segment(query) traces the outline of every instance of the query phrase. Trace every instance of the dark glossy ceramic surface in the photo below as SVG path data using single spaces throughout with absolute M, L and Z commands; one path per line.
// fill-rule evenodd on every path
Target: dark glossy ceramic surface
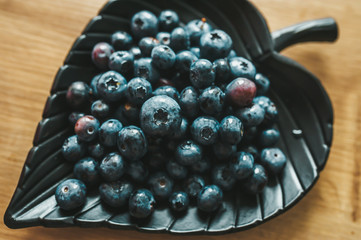
M 97 16 L 92 19 L 82 34 L 74 43 L 64 63 L 56 75 L 51 92 L 43 112 L 43 120 L 39 123 L 33 142 L 34 146 L 29 152 L 16 190 L 4 218 L 6 225 L 11 228 L 21 228 L 40 225 L 48 227 L 64 227 L 71 226 L 94 227 L 105 226 L 122 229 L 129 228 L 141 230 L 177 233 L 222 233 L 230 231 L 241 230 L 256 226 L 284 212 L 304 196 L 315 183 L 325 165 L 329 152 L 332 139 L 333 113 L 330 101 L 319 80 L 300 65 L 276 52 L 292 44 L 307 41 L 334 41 L 337 37 L 337 27 L 333 19 L 324 19 L 295 25 L 270 34 L 265 20 L 252 4 L 247 1 L 193 0 L 180 1 L 176 0 L 120 0 L 107 3 Z M 70 84 L 75 81 L 89 82 L 98 71 L 91 63 L 90 52 L 95 43 L 110 40 L 110 34 L 116 30 L 129 30 L 129 20 L 135 12 L 145 9 L 150 10 L 157 14 L 163 9 L 173 8 L 180 14 L 183 23 L 196 18 L 206 17 L 211 24 L 226 31 L 231 35 L 237 53 L 254 61 L 261 72 L 267 74 L 271 80 L 270 96 L 278 106 L 280 116 L 277 126 L 281 134 L 279 146 L 285 153 L 288 159 L 285 169 L 280 176 L 271 178 L 264 192 L 255 196 L 246 195 L 240 191 L 235 194 L 226 194 L 223 206 L 212 215 L 201 215 L 194 206 L 184 215 L 174 215 L 166 208 L 157 209 L 148 221 L 136 221 L 129 216 L 127 212 L 112 209 L 102 204 L 96 192 L 90 192 L 85 205 L 81 210 L 73 212 L 64 212 L 57 206 L 54 195 L 55 188 L 62 180 L 71 176 L 72 166 L 64 161 L 60 149 L 64 139 L 72 133 L 67 124 L 68 111 L 65 101 L 65 91 Z

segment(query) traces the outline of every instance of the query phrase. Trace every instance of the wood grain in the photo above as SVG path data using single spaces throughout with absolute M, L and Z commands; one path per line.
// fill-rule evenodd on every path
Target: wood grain
M 352 239 L 361 239 L 361 90 L 361 41 L 360 23 L 361 19 L 361 1 L 351 0 L 302 0 L 253 0 L 268 19 L 269 27 L 273 30 L 301 21 L 331 16 L 338 21 L 340 29 L 340 40 L 335 44 L 308 43 L 288 49 L 282 53 L 301 63 L 321 79 L 331 98 L 335 112 L 334 140 L 329 160 L 316 185 L 302 201 L 286 213 L 259 227 L 243 232 L 219 236 L 197 236 L 197 239 Z M 3 216 L 17 183 L 26 155 L 32 144 L 33 136 L 57 69 L 62 63 L 71 45 L 87 23 L 106 1 L 102 0 L 72 1 L 68 0 L 34 0 L 30 1 L 12 0 L 0 0 L 0 110 L 0 162 L 0 215 Z M 170 239 L 196 238 L 192 237 L 146 234 L 133 231 L 120 231 L 105 229 L 46 229 L 41 227 L 17 230 L 9 230 L 2 221 L 0 225 L 0 239 L 14 240 L 19 239 L 135 239 L 156 239 L 163 237 Z

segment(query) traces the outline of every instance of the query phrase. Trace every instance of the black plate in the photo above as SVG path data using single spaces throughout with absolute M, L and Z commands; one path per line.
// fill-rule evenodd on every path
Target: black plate
M 91 20 L 80 37 L 76 40 L 67 57 L 64 64 L 57 73 L 47 102 L 44 109 L 43 118 L 39 124 L 33 142 L 33 147 L 29 152 L 16 190 L 3 219 L 9 228 L 21 228 L 33 226 L 60 227 L 74 226 L 91 227 L 106 226 L 112 228 L 131 228 L 140 230 L 179 233 L 211 233 L 243 230 L 260 224 L 284 212 L 301 199 L 315 183 L 327 160 L 332 139 L 333 113 L 329 97 L 318 79 L 299 64 L 281 55 L 277 52 L 292 44 L 305 41 L 334 41 L 337 37 L 337 26 L 333 19 L 324 19 L 298 24 L 270 34 L 265 20 L 253 5 L 247 1 L 195 0 L 182 1 L 174 0 L 122 0 L 108 2 L 97 16 Z M 279 108 L 279 117 L 278 128 L 281 134 L 280 148 L 284 151 L 288 158 L 284 172 L 276 178 L 271 178 L 264 192 L 255 196 L 246 195 L 240 192 L 227 196 L 223 205 L 217 212 L 211 215 L 201 215 L 194 206 L 184 215 L 173 215 L 166 209 L 157 209 L 149 221 L 135 221 L 129 218 L 128 213 L 110 209 L 101 203 L 96 193 L 90 193 L 84 207 L 79 211 L 69 213 L 61 211 L 55 202 L 54 191 L 58 183 L 71 176 L 72 166 L 64 161 L 60 152 L 60 148 L 65 138 L 71 134 L 67 121 L 68 112 L 65 101 L 65 90 L 74 81 L 89 81 L 97 72 L 90 61 L 90 52 L 93 45 L 100 41 L 109 41 L 110 34 L 116 30 L 129 30 L 129 20 L 135 12 L 145 9 L 150 10 L 157 14 L 163 9 L 172 8 L 179 13 L 183 22 L 197 18 L 206 17 L 211 24 L 228 32 L 234 41 L 234 47 L 239 55 L 249 58 L 256 63 L 260 71 L 267 74 L 272 82 L 270 96 Z

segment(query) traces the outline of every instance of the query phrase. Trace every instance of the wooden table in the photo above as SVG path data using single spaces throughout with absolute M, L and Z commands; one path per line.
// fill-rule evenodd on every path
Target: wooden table
M 268 19 L 270 28 L 274 30 L 301 21 L 331 16 L 338 21 L 340 28 L 340 40 L 335 44 L 306 44 L 288 49 L 283 53 L 304 65 L 319 77 L 331 97 L 335 113 L 334 139 L 329 161 L 317 184 L 303 200 L 289 211 L 265 224 L 247 231 L 221 236 L 200 236 L 196 239 L 356 239 L 361 239 L 361 95 L 361 28 L 361 1 L 353 0 L 297 0 L 253 0 Z M 0 108 L 2 112 L 0 116 L 0 214 L 2 217 L 15 188 L 27 153 L 31 146 L 34 133 L 39 120 L 55 74 L 58 68 L 62 63 L 72 43 L 88 22 L 105 2 L 105 0 L 72 1 L 68 0 L 34 0 L 30 1 L 14 0 L 0 0 Z M 47 229 L 40 227 L 17 230 L 8 229 L 1 219 L 0 232 L 0 239 L 12 240 L 19 239 L 132 239 L 157 239 L 161 237 L 169 239 L 196 238 L 192 237 L 146 234 L 133 231 L 120 231 L 105 229 Z

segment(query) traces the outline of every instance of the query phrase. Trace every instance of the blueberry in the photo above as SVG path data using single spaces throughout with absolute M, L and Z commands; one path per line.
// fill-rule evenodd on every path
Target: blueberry
M 185 180 L 184 185 L 185 192 L 189 195 L 189 197 L 193 199 L 197 198 L 198 195 L 200 191 L 204 188 L 205 184 L 205 183 L 204 179 L 200 176 L 196 175 L 193 175 Z
M 268 97 L 264 96 L 258 96 L 253 99 L 253 103 L 256 104 L 260 105 L 261 107 L 265 109 L 272 104 L 272 102 Z
M 193 171 L 197 173 L 204 173 L 210 169 L 210 165 L 211 165 L 208 159 L 208 158 L 203 157 L 205 158 L 203 158 L 199 161 L 198 161 L 190 166 L 192 171 Z
M 97 91 L 100 97 L 104 100 L 108 102 L 114 102 L 118 101 L 124 97 L 125 97 L 125 94 L 127 83 L 126 79 L 120 74 L 114 71 L 109 71 L 105 73 L 99 78 L 97 85 Z
M 190 140 L 189 140 L 182 142 L 177 148 L 175 153 L 175 157 L 178 162 L 179 163 L 186 166 L 192 165 L 201 160 L 202 158 L 202 147 Z
M 228 166 L 224 165 L 217 165 L 219 166 L 215 166 L 212 173 L 212 179 L 214 184 L 218 186 L 222 189 L 226 191 L 231 190 L 233 187 L 236 181 L 233 175 L 233 173 Z
M 103 146 L 99 143 L 93 143 L 88 145 L 88 152 L 89 156 L 97 160 L 98 160 L 102 159 L 105 155 L 105 150 Z
M 263 123 L 262 122 L 263 127 L 270 127 L 277 119 L 278 115 L 278 111 L 276 106 L 268 97 L 264 96 L 259 96 L 254 98 L 253 103 L 256 104 L 260 105 L 264 110 L 265 111 L 265 115 Z
M 244 58 L 240 57 L 229 58 L 229 64 L 231 72 L 232 77 L 236 78 L 239 77 L 251 79 L 251 80 L 254 79 L 254 78 L 256 74 L 256 69 L 252 62 Z
M 185 74 L 189 74 L 191 64 L 196 61 L 198 60 L 198 58 L 195 54 L 190 51 L 186 50 L 179 52 L 176 56 L 176 58 L 175 67 L 178 72 Z
M 221 140 L 226 143 L 234 145 L 239 143 L 241 140 L 243 136 L 244 132 L 244 128 L 242 123 L 237 117 L 233 116 L 228 116 L 224 118 L 223 118 L 220 124 L 220 127 L 219 132 Z
M 172 139 L 181 140 L 185 138 L 187 134 L 189 125 L 188 120 L 186 118 L 182 118 L 182 120 L 181 125 L 178 131 L 174 132 L 171 136 Z
M 95 117 L 100 119 L 104 118 L 108 116 L 110 112 L 110 108 L 108 104 L 102 100 L 98 100 L 94 101 L 91 107 L 91 114 Z
M 145 57 L 150 57 L 153 49 L 155 47 L 160 45 L 160 41 L 159 43 L 158 39 L 151 37 L 145 37 L 140 40 L 138 45 L 142 53 L 142 56 Z
M 112 147 L 116 146 L 117 138 L 119 132 L 122 128 L 123 126 L 121 122 L 115 119 L 109 119 L 102 124 L 99 130 L 99 140 L 104 146 L 108 147 Z
M 130 162 L 127 166 L 127 168 L 126 172 L 132 179 L 133 180 L 137 182 L 141 182 L 145 181 L 148 177 L 149 172 L 147 167 L 144 165 L 142 161 L 132 161 L 134 162 Z
M 156 199 L 160 199 L 162 200 L 168 198 L 172 192 L 173 188 L 173 181 L 166 173 L 162 172 L 158 172 L 149 177 L 149 183 L 150 189 L 154 195 Z
M 99 181 L 100 178 L 98 168 L 99 170 L 99 166 L 98 163 L 94 159 L 90 157 L 87 157 L 82 159 L 76 163 L 73 170 L 74 176 L 75 178 L 80 180 L 88 186 L 92 186 L 96 185 Z
M 77 82 L 73 82 L 69 87 L 66 96 L 67 103 L 73 108 L 75 109 L 79 109 L 83 107 L 88 103 L 90 96 L 90 89 L 89 87 L 86 83 L 78 81 Z
M 129 76 L 133 71 L 134 57 L 130 52 L 126 51 L 117 51 L 112 54 L 109 59 L 109 67 L 110 69 L 118 72 L 124 76 Z
M 100 166 L 99 167 L 99 171 L 104 180 L 108 182 L 111 182 L 119 180 L 123 175 L 125 171 L 125 163 L 122 157 L 122 156 L 115 152 L 112 152 L 105 156 L 101 162 Z
M 85 203 L 86 199 L 86 194 L 87 190 L 85 184 L 80 181 L 81 180 L 73 179 L 67 179 L 58 185 L 55 192 L 55 196 L 57 203 L 61 209 L 66 210 L 66 211 L 73 210 L 81 206 Z
M 125 127 L 119 132 L 117 141 L 118 147 L 119 152 L 127 159 L 132 161 L 136 161 L 142 158 L 147 152 L 147 141 L 145 136 L 142 130 L 139 128 L 135 126 L 129 126 Z
M 213 62 L 213 68 L 215 69 L 216 75 L 215 79 L 216 83 L 223 83 L 228 82 L 228 81 L 230 77 L 230 67 L 227 60 L 225 59 L 218 59 Z
M 129 33 L 122 31 L 115 31 L 111 36 L 111 42 L 114 49 L 118 51 L 125 50 L 129 50 L 132 46 L 133 42 L 133 38 L 132 37 Z
M 129 211 L 130 215 L 136 218 L 145 218 L 149 216 L 153 213 L 156 202 L 154 198 L 152 193 L 149 190 L 145 189 L 140 189 L 132 193 L 129 200 Z
M 221 30 L 213 30 L 213 31 L 206 33 L 203 34 L 200 39 L 200 50 L 201 56 L 202 58 L 206 58 L 212 61 L 213 61 L 220 58 L 224 58 L 228 56 L 229 52 L 231 51 L 232 45 L 233 43 L 231 38 L 228 34 Z
M 244 130 L 244 137 L 242 139 L 241 144 L 248 144 L 252 143 L 255 140 L 259 133 L 258 128 L 258 126 L 253 126 L 249 127 L 246 127 Z
M 167 96 L 177 101 L 177 102 L 179 101 L 179 97 L 180 95 L 176 88 L 175 88 L 171 86 L 161 86 L 163 87 L 158 87 L 153 93 L 154 96 L 166 95 Z
M 278 174 L 282 171 L 286 164 L 286 157 L 282 151 L 278 148 L 264 148 L 261 153 L 260 160 L 261 164 L 271 173 L 274 174 Z
M 208 185 L 203 188 L 199 193 L 197 199 L 197 205 L 199 209 L 205 212 L 212 212 L 218 209 L 221 204 L 222 204 L 223 198 L 223 193 L 221 189 L 218 186 L 214 185 Z
M 190 51 L 198 58 L 200 58 L 200 48 L 198 47 L 192 47 L 191 49 L 190 47 Z
M 231 145 L 227 143 L 222 142 L 218 142 L 213 145 L 213 152 L 216 158 L 220 160 L 228 160 L 237 150 L 237 149 L 236 145 Z
M 173 153 L 175 152 L 177 147 L 178 147 L 179 142 L 175 139 L 169 138 L 171 139 L 166 139 L 168 140 L 164 142 L 166 150 L 167 151 Z
M 175 161 L 171 160 L 167 163 L 166 167 L 168 174 L 174 179 L 179 180 L 177 179 L 182 179 L 186 178 L 188 171 L 186 167 L 182 165 Z
M 254 81 L 256 85 L 257 89 L 257 95 L 262 95 L 266 94 L 269 89 L 270 85 L 270 81 L 269 80 L 265 75 L 258 73 L 255 76 Z
M 229 169 L 231 170 L 234 176 L 237 180 L 241 180 L 245 179 L 249 177 L 253 174 L 254 164 L 254 159 L 253 155 L 247 152 L 237 152 L 231 160 L 229 165 Z
M 78 137 L 75 135 L 67 138 L 64 142 L 62 146 L 62 154 L 67 161 L 74 162 L 80 159 L 85 155 L 86 149 L 86 145 L 78 140 Z
M 187 209 L 189 205 L 189 198 L 187 193 L 180 191 L 179 192 L 175 192 L 171 195 L 169 199 L 170 207 L 173 210 L 179 212 L 187 210 Z
M 276 144 L 278 141 L 280 137 L 280 134 L 278 130 L 272 128 L 270 129 L 263 130 L 258 138 L 258 144 L 263 147 L 270 147 Z
M 256 92 L 256 85 L 251 81 L 245 78 L 237 78 L 227 85 L 225 92 L 227 101 L 233 106 L 239 107 L 243 107 L 247 106 L 251 104 L 255 96 Z
M 171 33 L 170 40 L 170 46 L 174 51 L 176 53 L 182 50 L 188 50 L 190 46 L 190 40 L 189 35 L 185 29 L 180 27 L 176 27 Z
M 130 182 L 126 181 L 114 181 L 116 182 L 106 183 L 102 183 L 99 187 L 99 194 L 101 199 L 107 204 L 112 207 L 116 207 L 116 208 L 125 206 L 128 202 L 131 195 L 134 189 L 134 188 Z
M 105 42 L 100 42 L 93 47 L 92 54 L 92 60 L 93 62 L 96 66 L 97 67 L 102 70 L 106 70 L 108 67 L 109 58 L 110 56 L 114 51 L 113 47 L 109 44 Z
M 214 118 L 208 117 L 200 117 L 193 121 L 193 122 L 191 126 L 191 134 L 194 140 L 203 145 L 210 145 L 215 143 L 218 139 L 219 124 Z
M 159 42 L 161 45 L 165 45 L 169 46 L 170 44 L 170 37 L 171 37 L 170 33 L 166 32 L 159 32 L 156 36 L 156 38 Z
M 204 90 L 203 91 L 199 97 L 200 107 L 200 108 L 204 114 L 211 116 L 217 117 L 218 116 L 222 113 L 224 107 L 225 95 L 222 90 L 218 87 L 214 86 L 210 86 L 212 87 L 209 87 Z
M 152 135 L 160 136 L 164 136 L 172 134 L 176 131 L 178 131 L 180 127 L 182 119 L 180 115 L 180 107 L 177 102 L 173 99 L 169 97 L 164 95 L 155 96 L 147 100 L 142 106 L 140 114 L 141 126 L 145 133 Z
M 99 121 L 94 117 L 90 115 L 85 115 L 85 116 L 79 119 L 76 123 L 74 128 L 75 132 L 79 139 L 80 140 L 84 141 L 89 142 L 93 140 L 98 136 L 98 132 L 100 125 Z
M 135 61 L 136 60 L 137 60 L 141 58 L 142 57 L 142 53 L 139 47 L 133 46 L 135 47 L 130 48 L 129 51 L 133 56 Z
M 183 112 L 186 116 L 192 119 L 198 116 L 199 112 L 199 109 L 198 94 L 194 87 L 189 86 L 189 87 L 184 88 L 180 95 L 180 97 L 179 102 Z
M 274 123 L 277 120 L 278 116 L 278 111 L 276 105 L 273 103 L 270 104 L 270 105 L 265 108 L 264 125 L 270 125 Z
M 227 59 L 231 59 L 232 58 L 237 57 L 237 52 L 236 54 L 235 50 L 232 49 L 229 54 L 228 53 Z
M 84 116 L 85 116 L 85 114 L 80 112 L 73 112 L 69 114 L 68 119 L 69 122 L 72 127 L 74 127 L 78 119 L 79 119 Z
M 250 153 L 253 157 L 255 161 L 256 159 L 256 162 L 259 158 L 260 153 L 259 152 L 257 148 L 253 145 L 248 145 L 241 148 L 241 150 L 245 152 Z
M 215 79 L 215 72 L 212 64 L 209 60 L 205 59 L 200 59 L 194 62 L 193 62 L 190 68 L 190 80 L 193 86 L 200 89 L 203 89 L 210 86 L 214 83 Z
M 137 106 L 141 106 L 147 99 L 151 97 L 152 93 L 152 87 L 150 83 L 150 82 L 143 78 L 135 77 L 137 78 L 134 78 L 128 82 L 126 95 L 129 102 Z
M 93 97 L 98 98 L 99 96 L 98 92 L 97 91 L 97 85 L 100 78 L 103 74 L 102 72 L 101 74 L 99 74 L 93 77 L 90 84 L 91 91 L 90 92 Z
M 160 45 L 155 47 L 154 47 L 151 53 L 152 61 L 152 62 L 156 67 L 160 69 L 165 70 L 172 68 L 175 62 L 176 58 L 176 56 L 173 50 L 169 47 L 165 45 Z
M 139 108 L 129 103 L 123 103 L 125 104 L 121 104 L 115 111 L 113 116 L 120 121 L 125 125 L 138 124 L 139 120 L 139 116 L 140 110 Z
M 171 10 L 163 10 L 160 14 L 158 19 L 159 25 L 160 30 L 163 31 L 169 32 L 173 30 L 174 28 L 178 27 L 179 23 L 179 18 L 177 13 Z
M 247 191 L 253 194 L 257 194 L 263 191 L 268 181 L 268 177 L 266 172 L 262 165 L 256 164 L 255 163 L 252 175 L 244 182 L 244 185 Z
M 182 74 L 178 72 L 176 72 L 170 79 L 170 80 L 173 84 L 173 85 L 178 91 L 182 91 L 185 88 L 191 85 L 189 78 L 189 73 L 187 74 Z
M 211 31 L 212 29 L 212 27 L 207 23 L 205 18 L 200 19 L 202 20 L 193 20 L 189 22 L 186 26 L 186 29 L 190 37 L 191 42 L 192 46 L 198 46 L 200 42 L 200 39 L 203 34 Z
M 159 81 L 158 81 L 156 86 L 159 87 L 166 86 L 170 86 L 174 87 L 175 86 L 173 82 L 166 78 L 160 78 Z
M 166 163 L 168 160 L 168 156 L 166 156 L 160 149 L 156 149 L 159 151 L 154 151 L 146 156 L 144 161 L 145 161 L 151 170 L 158 170 L 162 168 L 166 165 Z
M 150 58 L 140 58 L 134 62 L 134 76 L 143 78 L 147 80 L 151 83 L 155 83 L 159 80 L 160 76 L 159 72 L 158 71 L 152 64 L 152 59 Z
M 144 10 L 137 13 L 132 17 L 131 22 L 131 30 L 135 38 L 140 39 L 147 36 L 154 37 L 158 31 L 158 20 L 156 16 L 152 13 L 148 11 Z
M 238 109 L 235 111 L 235 115 L 243 122 L 246 127 L 250 127 L 259 125 L 264 119 L 265 115 L 265 113 L 264 109 L 257 104 L 253 104 L 252 106 L 243 108 L 242 109 Z

